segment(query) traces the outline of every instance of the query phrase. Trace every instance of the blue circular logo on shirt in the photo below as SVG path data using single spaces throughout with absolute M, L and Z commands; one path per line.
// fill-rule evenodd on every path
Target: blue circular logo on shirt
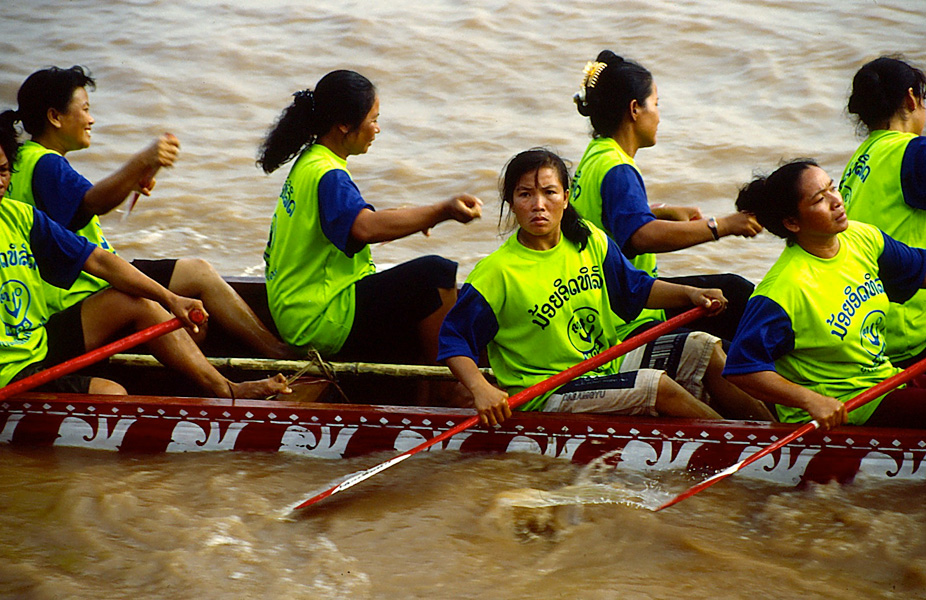
M 871 355 L 874 359 L 882 359 L 877 362 L 882 362 L 885 351 L 885 342 L 883 333 L 885 329 L 885 313 L 880 310 L 876 310 L 867 314 L 864 319 L 860 331 L 860 342 L 865 351 Z
M 31 301 L 29 290 L 23 283 L 17 280 L 11 280 L 4 283 L 0 288 L 0 301 L 3 307 L 2 322 L 7 325 L 9 329 L 17 329 L 23 324 L 26 319 Z
M 600 320 L 600 316 L 597 310 L 589 307 L 582 307 L 574 311 L 568 325 L 568 337 L 572 345 L 580 352 L 587 356 L 599 353 L 603 346 L 601 339 L 604 333 Z

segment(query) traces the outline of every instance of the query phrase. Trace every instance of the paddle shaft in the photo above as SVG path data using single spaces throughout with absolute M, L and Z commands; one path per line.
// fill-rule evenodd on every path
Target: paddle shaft
M 508 398 L 510 408 L 515 409 L 537 396 L 561 386 L 582 374 L 589 372 L 698 318 L 706 314 L 707 310 L 702 306 L 687 311 L 644 332 L 620 343 L 599 354 L 527 388 Z M 291 511 L 301 510 L 365 480 L 410 457 L 479 423 L 479 418 L 478 414 L 463 421 L 452 428 L 393 458 L 369 469 L 360 472 L 294 506 Z
M 802 436 L 819 428 L 819 423 L 814 420 L 803 425 L 786 436 L 728 468 L 693 486 L 686 491 L 658 507 L 656 512 L 671 506 L 694 495 L 733 474 L 763 457 L 779 449 Z M 926 358 L 856 396 L 845 403 L 846 412 L 850 412 L 907 382 L 926 371 Z
M 182 327 L 182 322 L 176 317 L 170 320 L 157 324 L 74 358 L 9 384 L 0 389 L 0 400 L 3 400 L 74 372 L 127 349 L 169 333 Z M 204 317 L 200 311 L 195 310 L 190 313 L 191 320 L 198 324 L 202 322 Z

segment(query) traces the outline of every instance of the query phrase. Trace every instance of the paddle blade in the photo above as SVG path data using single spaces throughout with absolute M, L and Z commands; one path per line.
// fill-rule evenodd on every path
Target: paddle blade
M 328 485 L 331 485 L 319 492 L 314 492 L 307 498 L 295 504 L 287 510 L 286 518 L 292 518 L 300 511 L 313 505 L 337 493 L 360 483 L 386 469 L 410 457 L 411 453 L 404 453 L 368 469 L 352 473 L 342 477 Z

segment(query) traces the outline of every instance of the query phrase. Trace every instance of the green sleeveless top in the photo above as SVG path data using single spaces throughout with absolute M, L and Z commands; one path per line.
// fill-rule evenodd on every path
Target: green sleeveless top
M 901 182 L 901 166 L 907 146 L 917 135 L 888 130 L 873 131 L 856 151 L 843 173 L 839 186 L 849 218 L 874 225 L 895 239 L 913 247 L 926 247 L 926 211 L 914 208 L 905 202 Z M 926 348 L 926 290 L 920 290 L 905 304 L 891 304 L 887 317 L 887 352 L 892 361 L 898 362 L 916 356 Z
M 603 222 L 603 210 L 605 200 L 602 195 L 602 184 L 607 173 L 613 168 L 619 165 L 628 165 L 640 173 L 634 161 L 612 137 L 594 138 L 589 144 L 576 169 L 571 188 L 570 201 L 583 218 L 614 237 Z M 635 321 L 618 326 L 618 335 L 622 339 L 643 323 L 666 320 L 664 310 L 644 309 Z M 628 259 L 637 268 L 654 277 L 658 277 L 657 261 L 655 253 L 644 253 Z M 612 204 L 620 203 L 620 198 L 610 199 L 613 209 L 620 209 Z
M 264 256 L 269 307 L 278 330 L 286 342 L 297 347 L 313 347 L 325 356 L 335 353 L 343 346 L 353 324 L 355 305 L 355 282 L 375 271 L 369 246 L 365 246 L 350 257 L 338 248 L 323 233 L 319 208 L 318 187 L 322 176 L 336 168 L 347 173 L 346 162 L 321 144 L 314 144 L 297 159 L 284 184 L 272 220 L 270 233 Z

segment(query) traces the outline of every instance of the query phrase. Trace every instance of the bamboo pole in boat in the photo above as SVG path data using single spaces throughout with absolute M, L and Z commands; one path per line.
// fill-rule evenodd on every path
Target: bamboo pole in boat
M 302 371 L 306 374 L 324 376 L 329 372 L 338 375 L 373 375 L 403 378 L 438 380 L 451 380 L 455 378 L 447 367 L 432 365 L 418 365 L 354 362 L 326 362 L 323 366 L 308 360 L 290 360 L 251 358 L 208 357 L 209 362 L 215 367 L 238 370 L 265 371 L 288 373 Z M 110 364 L 135 367 L 163 367 L 152 355 L 118 354 L 110 358 Z M 485 368 L 481 371 L 487 376 L 492 376 L 491 369 Z

